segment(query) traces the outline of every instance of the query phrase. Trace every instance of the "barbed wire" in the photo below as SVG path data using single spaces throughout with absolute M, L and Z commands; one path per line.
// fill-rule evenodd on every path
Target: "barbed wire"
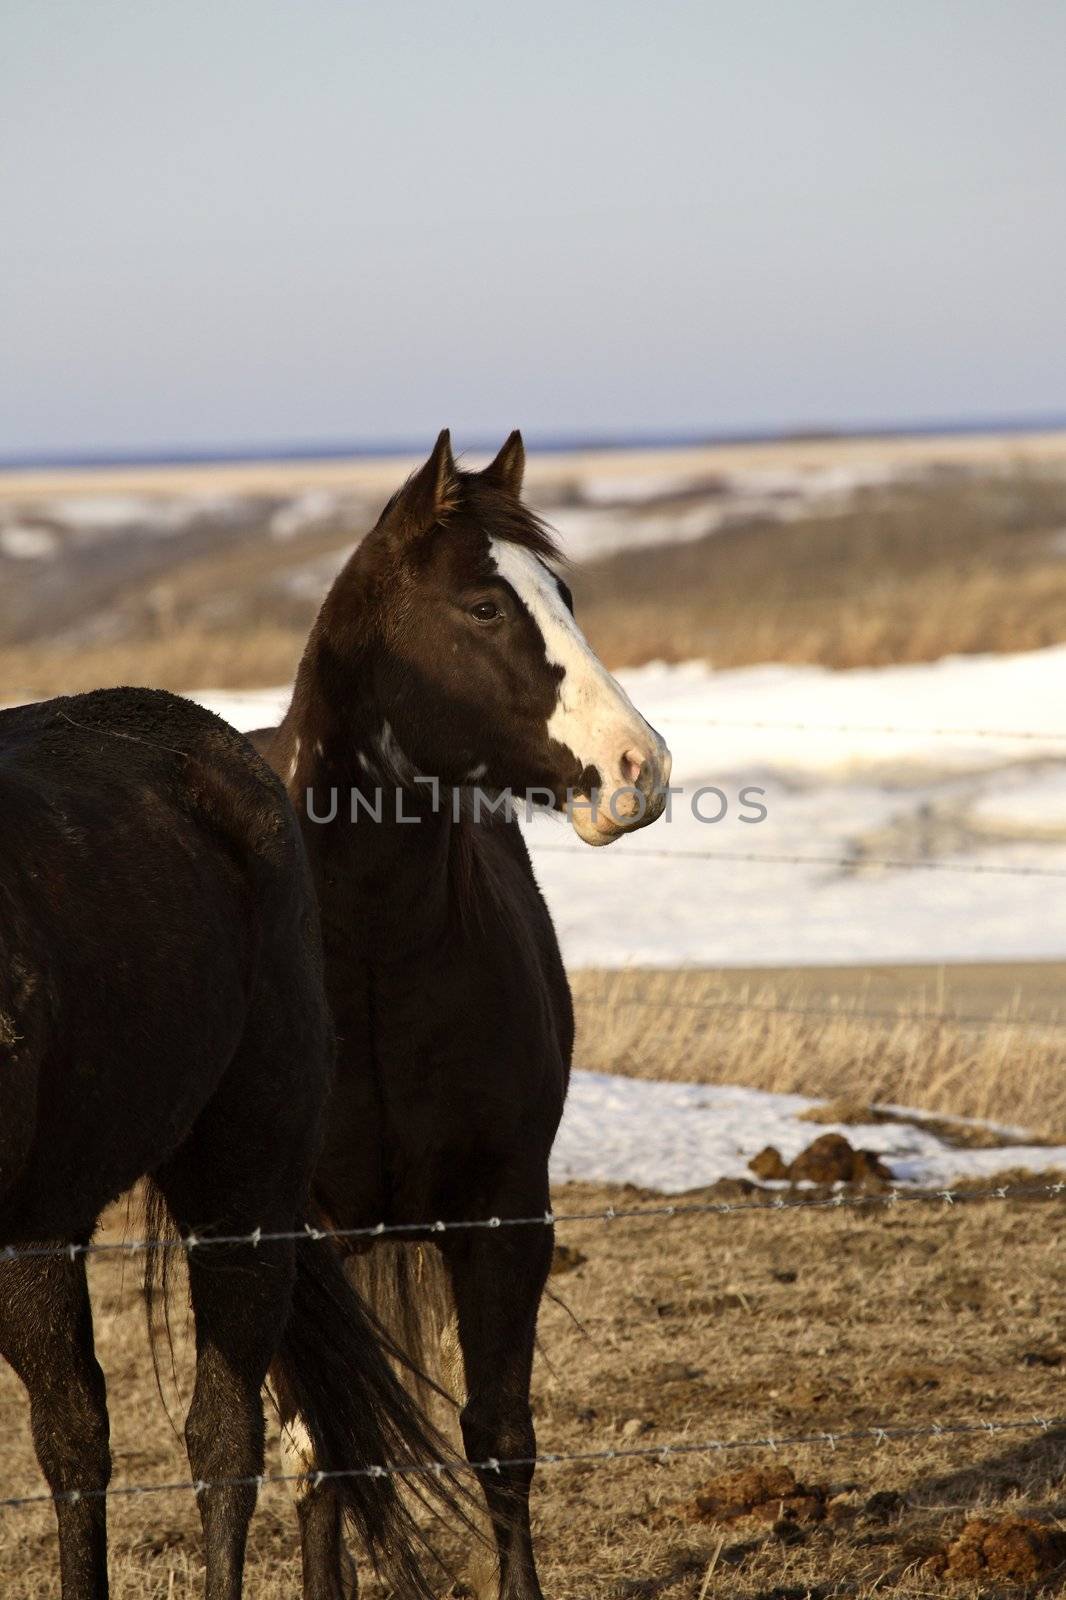
M 826 866 L 852 869 L 870 867 L 894 870 L 933 871 L 961 874 L 1042 878 L 1066 878 L 1066 867 L 1053 868 L 1030 865 L 947 861 L 939 859 L 787 854 L 778 852 L 703 851 L 689 848 L 644 848 L 629 849 L 627 859 L 697 860 L 770 865 L 805 866 Z M 584 859 L 577 845 L 563 845 L 537 841 L 526 834 L 536 854 L 554 853 Z
M 761 1189 L 764 1199 L 737 1201 L 665 1202 L 656 1206 L 607 1208 L 570 1212 L 547 1211 L 525 1216 L 374 1224 L 348 1228 L 321 1228 L 310 1225 L 290 1230 L 257 1229 L 241 1234 L 208 1233 L 125 1240 L 9 1245 L 0 1250 L 0 1265 L 26 1259 L 60 1258 L 72 1261 L 91 1255 L 129 1257 L 155 1250 L 188 1252 L 212 1248 L 255 1247 L 273 1244 L 407 1237 L 419 1240 L 454 1232 L 597 1222 L 608 1224 L 623 1221 L 759 1212 L 772 1213 L 938 1203 L 945 1206 L 1026 1198 L 1059 1198 L 1066 1194 L 1066 1180 L 1033 1184 L 1020 1183 L 986 1187 L 873 1190 L 853 1193 L 838 1189 L 830 1195 L 791 1194 Z
M 813 723 L 797 720 L 759 719 L 731 719 L 668 713 L 654 719 L 666 725 L 701 726 L 744 731 L 777 731 L 842 734 L 870 734 L 892 736 L 974 739 L 1033 742 L 1066 743 L 1066 732 L 1059 730 L 1022 730 L 866 723 Z
M 1066 1416 L 1036 1414 L 1027 1418 L 969 1420 L 918 1426 L 890 1423 L 840 1430 L 822 1430 L 789 1435 L 766 1434 L 733 1439 L 682 1440 L 661 1445 L 629 1446 L 582 1451 L 545 1451 L 533 1456 L 485 1459 L 471 1463 L 463 1460 L 386 1464 L 292 1474 L 264 1474 L 141 1484 L 129 1484 L 0 1498 L 0 1508 L 11 1509 L 47 1504 L 189 1492 L 200 1495 L 212 1488 L 253 1487 L 260 1491 L 269 1486 L 305 1484 L 314 1489 L 328 1482 L 353 1478 L 412 1477 L 461 1473 L 480 1474 L 499 1473 L 508 1468 L 583 1465 L 604 1466 L 634 1460 L 654 1460 L 666 1466 L 674 1459 L 739 1451 L 808 1447 L 832 1449 L 852 1443 L 869 1443 L 879 1446 L 922 1439 L 984 1436 L 1037 1431 L 1047 1433 L 1066 1426 Z
M 575 1007 L 590 1006 L 613 1008 L 621 1006 L 645 1007 L 650 1009 L 722 1012 L 729 1014 L 776 1015 L 825 1018 L 833 1020 L 881 1022 L 976 1029 L 988 1027 L 1058 1029 L 1066 1028 L 1066 1019 L 1056 1018 L 1049 1019 L 997 1016 L 986 1014 L 963 1016 L 940 1012 L 914 1012 L 819 1006 L 790 1005 L 773 1003 L 767 1005 L 743 1001 L 700 1001 L 680 999 L 657 999 L 640 996 L 610 997 L 575 995 Z

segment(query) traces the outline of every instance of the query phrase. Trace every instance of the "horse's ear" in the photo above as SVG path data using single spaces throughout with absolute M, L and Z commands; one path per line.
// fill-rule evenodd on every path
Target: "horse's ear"
M 504 490 L 517 499 L 521 496 L 525 465 L 525 451 L 521 432 L 516 429 L 509 436 L 495 458 L 483 472 L 483 477 L 495 486 Z
M 409 479 L 397 495 L 390 509 L 388 520 L 395 529 L 410 533 L 422 531 L 436 523 L 453 501 L 457 482 L 457 472 L 451 446 L 450 431 L 444 428 L 439 435 L 428 460 Z

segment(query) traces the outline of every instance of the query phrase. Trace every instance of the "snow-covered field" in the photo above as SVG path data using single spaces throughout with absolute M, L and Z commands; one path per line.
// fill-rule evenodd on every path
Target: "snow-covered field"
M 931 1129 L 897 1121 L 849 1126 L 798 1119 L 819 1103 L 796 1094 L 776 1094 L 745 1087 L 655 1082 L 578 1071 L 574 1073 L 563 1123 L 552 1156 L 552 1181 L 587 1180 L 630 1182 L 665 1193 L 676 1193 L 727 1178 L 752 1177 L 747 1162 L 767 1145 L 775 1145 L 787 1164 L 823 1132 L 842 1132 L 853 1146 L 878 1152 L 897 1182 L 942 1188 L 965 1178 L 989 1177 L 1009 1169 L 1049 1170 L 1066 1168 L 1066 1148 L 1012 1143 L 985 1149 L 958 1149 L 944 1144 Z M 1006 1137 L 1017 1136 L 1018 1130 L 1000 1130 Z
M 838 672 L 776 665 L 718 673 L 701 665 L 651 666 L 621 674 L 630 696 L 672 744 L 677 795 L 670 819 L 601 851 L 589 849 L 558 819 L 540 817 L 527 827 L 538 876 L 550 903 L 569 966 L 773 965 L 1054 958 L 1066 955 L 1066 650 L 1065 646 L 1022 655 L 957 658 L 926 665 Z M 198 697 L 243 729 L 268 724 L 281 716 L 286 690 L 205 695 Z M 728 809 L 717 823 L 696 820 L 692 800 L 709 784 L 723 791 Z M 763 789 L 764 821 L 743 821 L 740 790 Z M 957 871 L 862 865 L 864 855 L 874 861 L 946 861 Z M 705 817 L 722 811 L 721 798 L 706 793 L 695 802 Z M 812 857 L 799 863 L 771 858 Z

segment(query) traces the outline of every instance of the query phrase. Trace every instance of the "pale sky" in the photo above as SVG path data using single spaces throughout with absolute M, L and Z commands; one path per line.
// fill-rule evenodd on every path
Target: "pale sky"
M 526 5 L 448 0 L 0 0 L 0 454 L 430 437 L 448 423 L 460 444 L 501 437 L 517 424 L 533 437 L 705 431 L 1066 412 L 1066 7 L 1061 0 L 545 0 Z

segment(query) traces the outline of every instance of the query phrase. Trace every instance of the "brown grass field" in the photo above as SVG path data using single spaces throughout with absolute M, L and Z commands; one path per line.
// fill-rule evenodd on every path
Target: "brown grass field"
M 712 1083 L 737 1083 L 775 1092 L 796 1092 L 855 1107 L 885 1101 L 951 1116 L 980 1118 L 1023 1127 L 1047 1142 L 1066 1142 L 1066 962 L 1037 964 L 843 969 L 673 969 L 575 973 L 572 979 L 578 1014 L 577 1062 L 588 1069 L 649 1078 Z M 1011 1026 L 965 1026 L 973 1016 L 994 1018 Z
M 601 655 L 614 665 L 707 658 L 720 668 L 776 661 L 811 663 L 837 669 L 934 660 L 944 655 L 1036 649 L 1066 638 L 1066 561 L 1057 537 L 1066 525 L 1066 479 L 1014 475 L 995 479 L 952 479 L 861 492 L 845 512 L 814 514 L 783 523 L 765 520 L 718 532 L 694 543 L 621 552 L 578 570 L 573 588 L 583 627 Z
M 939 1201 L 902 1207 L 576 1223 L 559 1227 L 559 1269 L 543 1312 L 534 1398 L 541 1449 L 573 1452 L 716 1439 L 737 1439 L 1066 1414 L 1066 1276 L 1061 1241 L 1063 1200 L 978 1201 L 949 1208 Z M 810 1446 L 543 1467 L 534 1494 L 545 1591 L 561 1600 L 797 1600 L 835 1597 L 1060 1594 L 1066 1581 L 1066 1427 L 1013 1434 Z M 885 1093 L 933 1111 L 998 1116 L 1051 1134 L 1066 1127 L 1060 1035 L 1052 1027 L 999 1031 L 932 1027 L 931 1054 L 917 1025 L 701 1011 L 698 1032 L 682 1020 L 684 1002 L 993 1014 L 1051 1022 L 1062 1015 L 1064 964 L 1006 968 L 579 975 L 580 1064 L 651 1076 L 741 1082 L 867 1103 Z M 187 1464 L 155 1391 L 133 1262 L 102 1258 L 91 1265 L 99 1347 L 110 1385 L 117 1483 L 183 1480 Z M 190 1493 L 114 1501 L 110 1526 L 115 1600 L 193 1600 L 202 1579 L 198 1522 Z M 14 1600 L 39 1600 L 56 1593 L 54 1532 L 49 1508 L 0 1511 L 0 1592 Z M 247 1592 L 257 1600 L 288 1600 L 299 1593 L 296 1531 L 286 1489 L 266 1488 L 253 1527 Z M 38 1490 L 23 1396 L 12 1374 L 0 1371 L 5 1494 Z M 628 1187 L 571 1183 L 554 1194 L 559 1212 L 651 1205 L 659 1197 Z M 179 1321 L 179 1388 L 166 1381 L 171 1409 L 179 1418 L 189 1393 L 188 1342 Z M 995 1524 L 969 1554 L 951 1543 L 979 1517 Z M 438 1544 L 457 1572 L 470 1550 L 443 1529 Z M 687 1199 L 742 1197 L 744 1185 L 726 1183 Z M 960 1577 L 937 1573 L 937 1556 L 952 1547 Z M 757 1467 L 780 1475 L 770 1481 L 721 1477 Z M 992 1563 L 978 1579 L 964 1574 L 976 1560 Z M 665 999 L 664 1012 L 624 1002 Z M 442 1572 L 439 1591 L 465 1591 Z

